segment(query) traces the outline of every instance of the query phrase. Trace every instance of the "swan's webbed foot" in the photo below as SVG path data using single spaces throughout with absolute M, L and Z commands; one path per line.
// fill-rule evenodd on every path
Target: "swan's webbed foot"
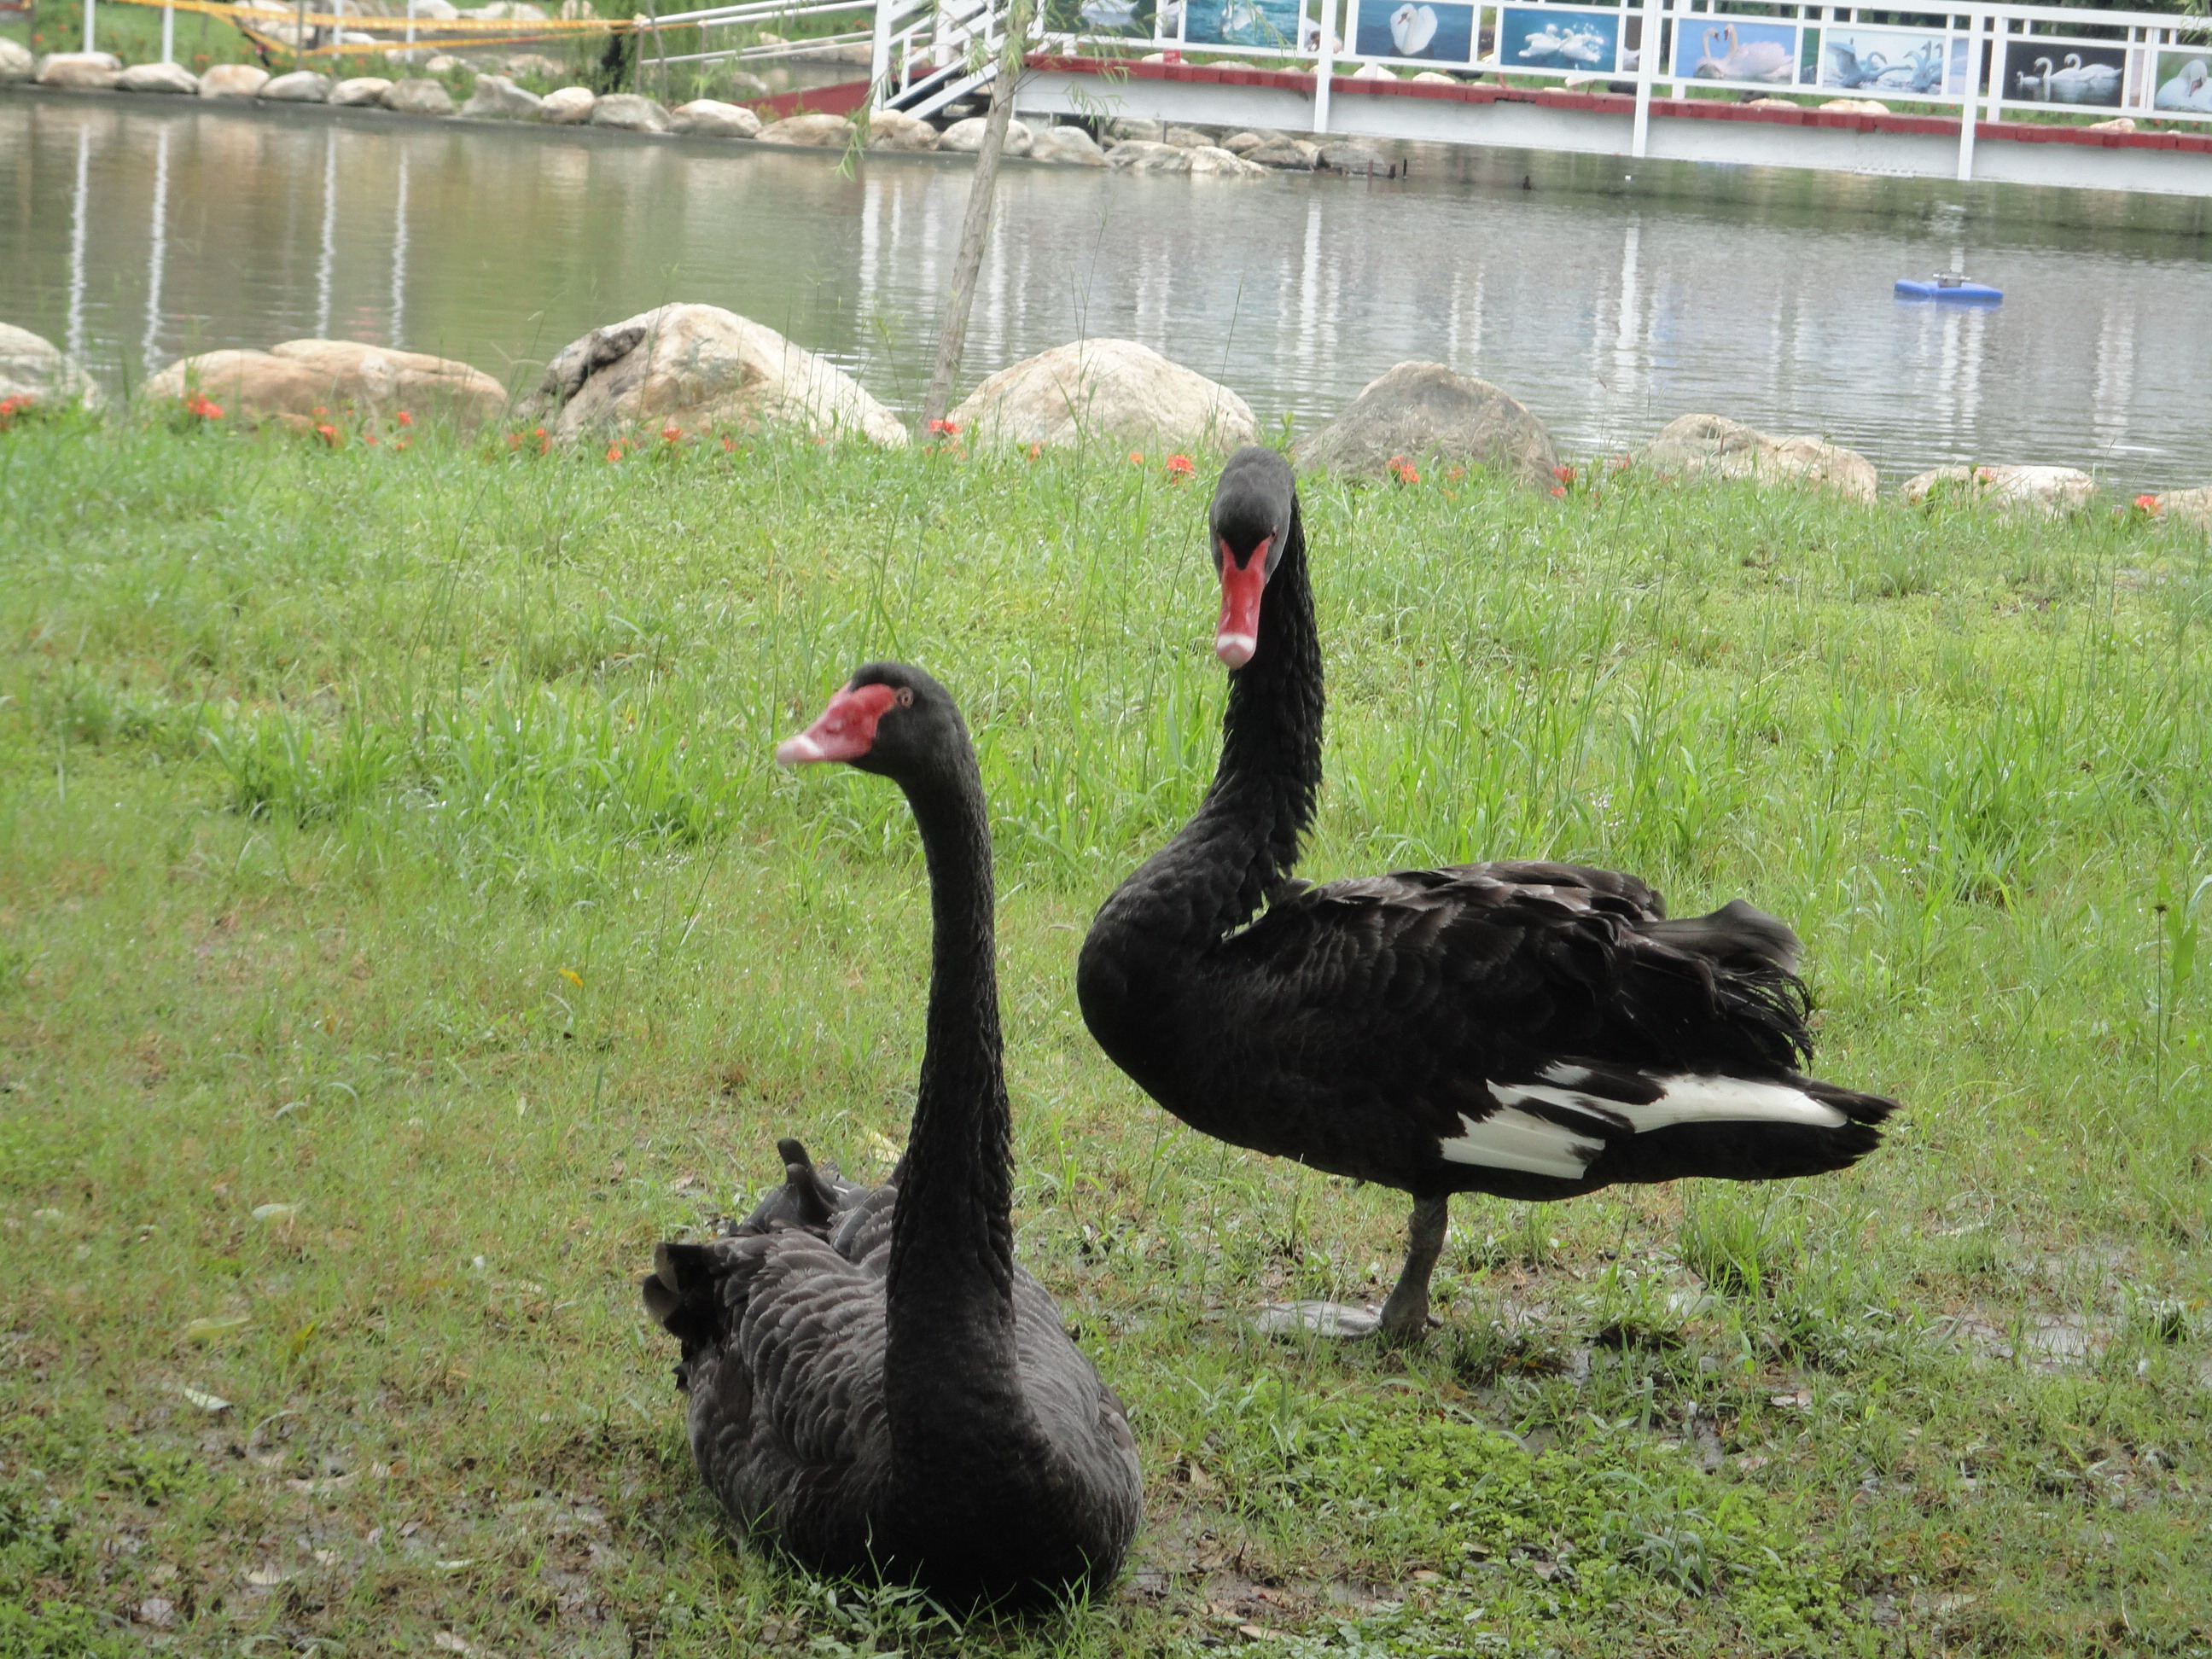
M 1448 1234 L 1448 1197 L 1416 1199 L 1411 1221 L 1408 1252 L 1400 1278 L 1380 1310 L 1322 1301 L 1269 1304 L 1255 1319 L 1255 1328 L 1265 1334 L 1323 1336 L 1341 1339 L 1373 1339 L 1391 1346 L 1420 1340 L 1431 1326 L 1429 1282 Z

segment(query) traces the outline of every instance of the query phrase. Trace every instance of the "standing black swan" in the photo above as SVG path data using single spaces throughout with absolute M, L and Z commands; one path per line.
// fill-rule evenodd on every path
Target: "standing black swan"
M 985 802 L 974 750 L 957 706 L 932 677 L 908 665 L 863 666 L 808 731 L 778 747 L 782 763 L 839 760 L 892 778 L 907 794 L 923 841 L 932 893 L 933 948 L 924 1054 L 908 1149 L 889 1185 L 869 1193 L 816 1176 L 797 1142 L 780 1143 L 789 1178 L 735 1236 L 703 1244 L 662 1243 L 643 1290 L 648 1310 L 683 1345 L 678 1379 L 690 1394 L 690 1437 L 702 1475 L 732 1519 L 814 1571 L 916 1581 L 941 1600 L 1032 1605 L 1101 1587 L 1116 1577 L 1141 1512 L 1139 1468 L 1123 1407 L 1063 1330 L 1054 1301 L 1012 1259 L 1011 1137 L 994 958 L 993 873 Z
M 1081 954 L 1078 993 L 1087 1024 L 1107 1054 L 1170 1113 L 1228 1142 L 1407 1192 L 1414 1200 L 1407 1260 L 1379 1316 L 1319 1304 L 1296 1311 L 1310 1329 L 1404 1338 L 1426 1328 L 1429 1279 L 1446 1237 L 1448 1195 L 1472 1190 L 1523 1200 L 1565 1199 L 1610 1185 L 1703 1176 L 1759 1181 L 1841 1170 L 1873 1148 L 1894 1103 L 1801 1076 L 1810 1043 L 1794 933 L 1739 900 L 1704 918 L 1666 921 L 1659 895 L 1632 876 L 1547 862 L 1480 863 L 1308 886 L 1292 877 L 1322 776 L 1322 664 L 1293 475 L 1274 452 L 1248 447 L 1224 467 L 1211 510 L 1211 536 L 1223 594 L 1216 652 L 1232 669 L 1221 759 L 1212 787 L 1190 823 L 1121 884 L 1097 914 Z

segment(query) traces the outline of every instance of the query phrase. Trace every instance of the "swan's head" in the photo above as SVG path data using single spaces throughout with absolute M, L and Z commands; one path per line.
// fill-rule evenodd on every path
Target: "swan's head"
M 836 760 L 895 778 L 920 769 L 949 742 L 966 742 L 965 728 L 951 696 L 931 675 L 908 665 L 879 662 L 862 665 L 833 697 L 819 718 L 805 731 L 777 745 L 775 759 L 785 766 Z
M 1224 465 L 1209 513 L 1209 539 L 1221 586 L 1221 607 L 1215 647 L 1217 655 L 1232 669 L 1242 668 L 1256 653 L 1261 605 L 1265 585 L 1280 562 L 1296 504 L 1295 480 L 1288 462 L 1277 452 L 1255 446 L 1239 450 Z

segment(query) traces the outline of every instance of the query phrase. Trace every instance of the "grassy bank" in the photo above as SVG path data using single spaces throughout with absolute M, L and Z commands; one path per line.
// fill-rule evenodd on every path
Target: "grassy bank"
M 1563 501 L 1447 477 L 1407 487 L 1307 487 L 1334 696 L 1317 877 L 1442 859 L 1555 854 L 1639 870 L 1686 912 L 1741 894 L 1796 921 L 1809 943 L 1827 1074 L 1909 1103 L 1889 1146 L 1856 1173 L 1799 1186 L 1627 1191 L 1547 1209 L 1461 1200 L 1439 1284 L 1445 1328 L 1407 1356 L 1274 1344 L 1245 1334 L 1237 1311 L 1285 1292 L 1376 1296 L 1396 1262 L 1402 1201 L 1196 1139 L 1154 1111 L 1089 1043 L 1072 1000 L 1073 951 L 1098 899 L 1190 810 L 1212 769 L 1223 689 L 1200 525 L 1207 486 L 1143 464 L 685 447 L 609 461 L 424 439 L 405 453 L 48 422 L 0 439 L 0 1651 L 562 1653 L 1169 1652 L 1269 1640 L 1287 1653 L 2198 1653 L 2212 1646 L 2212 1105 L 2206 1085 L 2212 570 L 2203 538 L 2106 515 L 2056 528 L 1747 492 L 1577 487 Z M 709 1226 L 770 1179 L 776 1133 L 880 1175 L 910 1103 L 926 961 L 926 896 L 905 810 L 879 780 L 775 771 L 769 748 L 872 655 L 916 659 L 954 688 L 978 731 L 996 822 L 1022 1251 L 1133 1409 L 1150 1491 L 1137 1570 L 1103 1604 L 1030 1630 L 956 1629 L 910 1596 L 808 1583 L 731 1548 L 695 1486 L 661 1338 L 633 1291 L 655 1238 Z

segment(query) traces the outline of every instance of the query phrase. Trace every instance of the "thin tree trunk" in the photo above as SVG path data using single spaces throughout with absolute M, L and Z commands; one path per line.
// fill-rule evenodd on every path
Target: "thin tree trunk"
M 943 331 L 923 407 L 925 439 L 936 432 L 945 414 L 957 376 L 982 257 L 988 234 L 996 176 L 1012 110 L 1033 6 L 1032 0 L 1012 0 L 1007 10 L 998 73 L 993 83 L 986 129 L 971 185 Z

